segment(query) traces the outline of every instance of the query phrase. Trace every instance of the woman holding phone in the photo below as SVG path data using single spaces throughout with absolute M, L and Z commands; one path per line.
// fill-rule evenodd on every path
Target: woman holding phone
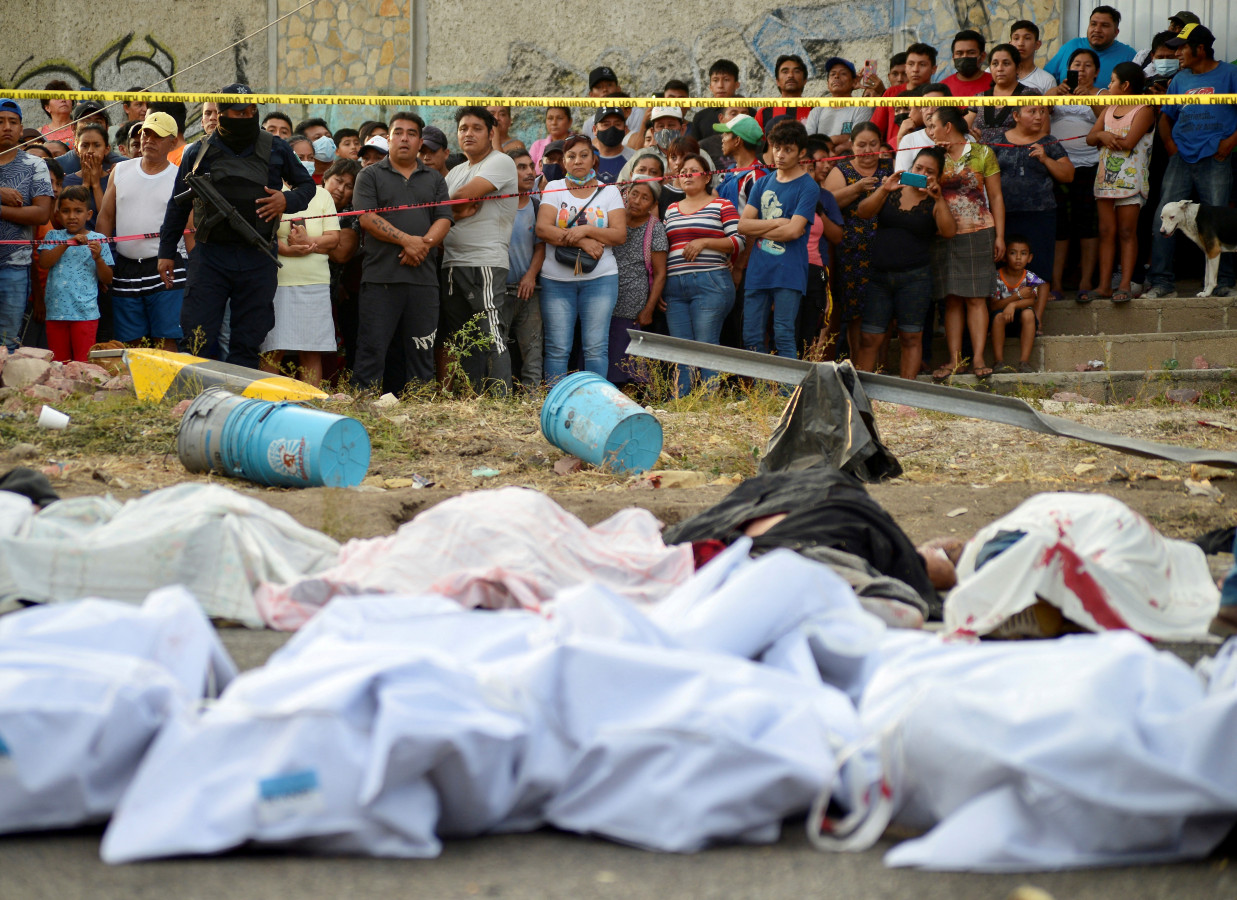
M 922 359 L 922 340 L 932 300 L 931 253 L 935 238 L 952 239 L 958 226 L 938 183 L 943 167 L 943 151 L 929 147 L 918 152 L 910 171 L 892 174 L 884 178 L 878 189 L 859 202 L 856 215 L 877 221 L 872 253 L 885 264 L 871 270 L 862 318 L 860 344 L 853 361 L 857 369 L 875 372 L 878 350 L 892 320 L 897 320 L 900 343 L 899 375 L 909 380 L 918 377 Z
M 1056 189 L 1058 210 L 1055 255 L 1051 281 L 1051 297 L 1063 300 L 1062 279 L 1070 242 L 1077 241 L 1079 245 L 1080 276 L 1077 300 L 1081 303 L 1091 302 L 1098 251 L 1098 216 L 1094 192 L 1094 184 L 1099 160 L 1098 147 L 1088 145 L 1086 139 L 1096 122 L 1095 108 L 1087 104 L 1052 106 L 1051 133 L 1061 144 L 1075 169 L 1075 178 L 1068 184 L 1058 183 Z M 1093 96 L 1103 92 L 1094 83 L 1100 67 L 1098 54 L 1086 47 L 1080 47 L 1069 56 L 1066 81 L 1048 92 L 1049 96 Z

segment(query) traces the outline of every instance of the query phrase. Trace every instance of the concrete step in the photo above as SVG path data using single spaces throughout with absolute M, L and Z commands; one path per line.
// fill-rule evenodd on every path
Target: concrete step
M 1048 335 L 1037 337 L 1029 360 L 1038 372 L 1074 372 L 1077 366 L 1096 360 L 1103 362 L 1105 369 L 1113 371 L 1165 370 L 1173 359 L 1177 361 L 1177 368 L 1191 367 L 1196 357 L 1203 356 L 1211 367 L 1237 367 L 1237 328 L 1181 332 Z M 934 367 L 949 359 L 944 335 L 936 334 L 932 342 L 932 362 Z M 1015 337 L 1006 340 L 1003 350 L 1004 362 L 1017 365 L 1020 354 L 1019 340 Z M 900 342 L 895 338 L 891 341 L 885 371 L 897 372 Z M 985 353 L 986 362 L 993 364 L 994 357 L 990 346 Z
M 1191 297 L 1136 299 L 1123 303 L 1114 303 L 1110 300 L 1097 299 L 1088 304 L 1078 304 L 1072 299 L 1047 303 L 1042 324 L 1043 335 L 1150 334 L 1177 332 L 1237 330 L 1237 298 Z
M 1219 395 L 1226 391 L 1237 395 L 1237 369 L 1180 369 L 1173 371 L 1040 372 L 1028 374 L 994 375 L 982 381 L 970 375 L 957 376 L 949 381 L 951 385 L 1028 398 L 1050 399 L 1057 392 L 1069 392 L 1081 395 L 1097 403 L 1121 403 L 1132 400 L 1150 400 L 1163 397 L 1167 390 L 1186 388 L 1205 394 Z M 930 381 L 930 376 L 921 376 L 919 380 Z

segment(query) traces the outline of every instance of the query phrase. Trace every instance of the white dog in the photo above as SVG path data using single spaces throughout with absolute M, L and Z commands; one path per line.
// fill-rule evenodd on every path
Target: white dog
M 1216 288 L 1221 253 L 1237 252 L 1237 210 L 1221 207 L 1215 207 L 1190 201 L 1174 201 L 1163 205 L 1161 233 L 1169 237 L 1178 229 L 1202 249 L 1206 257 L 1206 266 L 1203 290 L 1196 296 L 1209 298 Z

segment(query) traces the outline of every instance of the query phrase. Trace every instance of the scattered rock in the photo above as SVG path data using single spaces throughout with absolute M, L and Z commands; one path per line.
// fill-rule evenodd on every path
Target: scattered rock
M 1171 402 L 1183 405 L 1197 403 L 1201 396 L 1200 392 L 1187 388 L 1166 390 L 1165 397 Z
M 45 385 L 33 385 L 24 389 L 22 393 L 31 398 L 44 401 L 46 403 L 57 403 L 65 397 L 65 393 Z
M 733 474 L 719 476 L 708 482 L 709 486 L 729 486 L 741 484 L 744 479 L 741 475 Z
M 24 388 L 34 384 L 47 373 L 52 365 L 46 360 L 24 356 L 15 355 L 7 360 L 3 369 L 0 373 L 0 383 L 7 387 Z M 20 353 L 27 348 L 20 348 L 16 353 Z
M 581 471 L 583 464 L 581 460 L 574 456 L 567 456 L 555 462 L 554 467 L 554 471 L 556 475 L 565 476 Z
M 373 403 L 374 408 L 381 409 L 386 409 L 398 405 L 399 401 L 397 397 L 391 393 L 387 393 L 382 395 L 376 400 Z
M 170 415 L 174 418 L 183 418 L 184 415 L 193 402 L 193 398 L 186 398 L 177 403 L 170 412 Z
M 84 382 L 89 382 L 97 386 L 105 384 L 112 376 L 108 371 L 100 366 L 87 362 L 72 361 L 61 365 L 61 372 L 65 377 Z
M 1199 355 L 1194 358 L 1192 365 L 1193 369 L 1210 369 L 1211 367 L 1204 355 Z
M 968 512 L 968 507 L 959 507 L 949 511 L 945 515 L 949 518 L 954 518 L 962 516 Z
M 131 375 L 125 373 L 111 378 L 103 384 L 103 389 L 110 391 L 133 391 L 133 380 Z
M 388 478 L 384 480 L 384 486 L 388 489 L 392 490 L 410 487 L 415 485 L 414 479 L 410 478 Z
M 39 449 L 37 445 L 26 442 L 22 442 L 16 444 L 7 451 L 7 456 L 13 460 L 22 460 L 34 458 L 39 455 Z
M 1076 372 L 1101 371 L 1105 369 L 1105 364 L 1103 360 L 1094 359 L 1084 363 L 1077 364 L 1074 368 Z
M 12 387 L 0 387 L 0 400 L 6 400 L 11 397 L 15 396 L 19 394 L 19 389 Z M 0 349 L 3 349 L 3 345 L 0 345 Z
M 1084 475 L 1093 471 L 1097 468 L 1094 464 L 1088 463 L 1080 463 L 1074 467 L 1073 471 L 1076 476 Z
M 1196 480 L 1187 477 L 1183 482 L 1189 496 L 1204 496 L 1222 503 L 1223 499 L 1223 493 L 1217 488 L 1212 485 L 1208 479 Z
M 1062 391 L 1053 394 L 1051 399 L 1058 402 L 1062 402 L 1086 404 L 1094 404 L 1095 401 L 1083 395 L 1074 392 Z
M 329 400 L 333 402 L 350 402 L 353 398 L 349 395 L 345 393 L 337 393 L 330 395 Z
M 41 384 L 45 386 L 61 392 L 63 397 L 74 393 L 85 394 L 93 393 L 95 385 L 89 382 L 80 381 L 57 374 L 53 374 L 49 377 L 45 377 Z
M 32 347 L 21 347 L 14 351 L 10 355 L 13 359 L 22 358 L 32 359 L 45 361 L 50 363 L 53 359 L 54 355 L 52 350 Z
M 1130 471 L 1124 467 L 1117 465 L 1114 469 L 1108 480 L 1111 482 L 1127 482 L 1133 480 Z

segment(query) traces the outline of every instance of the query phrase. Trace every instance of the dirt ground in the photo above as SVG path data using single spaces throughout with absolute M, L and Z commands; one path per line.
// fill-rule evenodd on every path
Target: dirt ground
M 223 477 L 187 473 L 176 455 L 177 418 L 171 402 L 143 403 L 124 397 L 98 402 L 86 397 L 64 404 L 72 423 L 62 432 L 36 427 L 37 404 L 0 413 L 0 466 L 27 465 L 47 471 L 57 491 L 64 497 L 110 492 L 121 500 L 184 481 L 214 481 L 254 495 L 339 540 L 387 534 L 429 506 L 467 490 L 524 484 L 544 491 L 590 525 L 629 505 L 646 508 L 670 525 L 715 503 L 743 478 L 753 474 L 780 412 L 781 399 L 757 392 L 731 401 L 688 401 L 654 410 L 665 432 L 662 485 L 678 482 L 684 487 L 653 487 L 648 479 L 610 474 L 587 467 L 566 475 L 555 474 L 555 464 L 566 455 L 546 441 L 539 430 L 539 400 L 408 401 L 380 411 L 355 403 L 335 403 L 330 408 L 363 420 L 375 446 L 368 477 L 358 489 L 273 489 Z M 946 533 L 964 537 L 1041 491 L 1101 491 L 1122 499 L 1171 537 L 1189 537 L 1233 522 L 1237 495 L 1237 473 L 1134 457 L 1092 445 L 990 423 L 877 402 L 875 409 L 880 436 L 905 467 L 902 477 L 869 488 L 915 541 Z M 1186 446 L 1237 452 L 1237 409 L 1171 405 L 1105 406 L 1034 401 L 1049 411 L 1108 431 Z M 414 474 L 434 482 L 430 488 L 411 487 Z

